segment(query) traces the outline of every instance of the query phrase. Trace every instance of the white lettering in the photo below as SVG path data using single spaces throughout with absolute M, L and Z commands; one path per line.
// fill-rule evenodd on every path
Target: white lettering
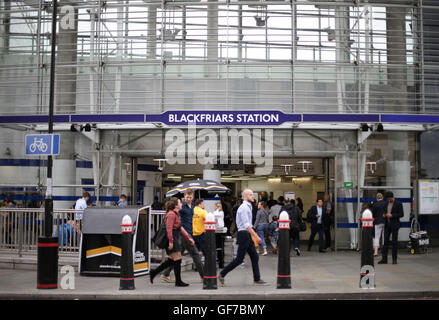
M 60 13 L 65 15 L 61 17 L 60 22 L 60 27 L 63 29 L 67 30 L 71 30 L 75 29 L 75 11 L 73 7 L 69 5 L 65 5 L 61 7 L 60 12 Z
M 75 288 L 75 275 L 73 266 L 67 265 L 61 267 L 61 271 L 60 269 L 61 274 L 67 274 L 61 278 L 61 281 L 60 285 L 62 289 L 67 290 L 74 290 Z

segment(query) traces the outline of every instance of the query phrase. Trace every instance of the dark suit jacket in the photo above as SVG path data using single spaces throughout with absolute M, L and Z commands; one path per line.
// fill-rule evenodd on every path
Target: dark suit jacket
M 383 224 L 385 223 L 385 219 L 383 216 L 387 211 L 387 202 L 383 200 L 379 200 L 381 201 L 377 201 L 373 206 L 372 210 L 374 221 L 374 225 L 379 224 Z
M 311 223 L 311 227 L 313 228 L 319 225 L 317 223 L 318 219 L 316 216 L 318 215 L 317 206 L 314 206 L 310 208 L 307 214 L 307 221 Z M 324 205 L 322 208 L 322 224 L 323 228 L 330 225 L 330 215 L 326 214 L 326 208 Z
M 389 219 L 385 218 L 385 226 L 395 230 L 400 228 L 400 220 L 404 215 L 402 203 L 396 200 L 395 200 L 391 211 L 392 217 L 391 219 L 390 217 L 390 222 L 388 221 Z M 386 209 L 386 214 L 387 212 L 387 207 Z

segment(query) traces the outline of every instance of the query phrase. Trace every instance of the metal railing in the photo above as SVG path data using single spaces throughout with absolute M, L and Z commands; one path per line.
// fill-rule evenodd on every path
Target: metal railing
M 0 208 L 0 253 L 5 252 L 11 254 L 17 254 L 20 258 L 24 254 L 37 254 L 38 237 L 44 236 L 44 208 Z M 78 219 L 78 215 L 83 213 L 83 210 L 61 209 L 55 209 L 53 215 L 53 235 L 59 237 L 59 252 L 60 256 L 78 255 L 79 251 L 82 225 L 82 220 Z M 155 234 L 159 227 L 164 217 L 164 211 L 153 211 L 151 213 L 151 235 Z M 161 249 L 156 248 L 151 242 L 151 254 L 161 256 Z

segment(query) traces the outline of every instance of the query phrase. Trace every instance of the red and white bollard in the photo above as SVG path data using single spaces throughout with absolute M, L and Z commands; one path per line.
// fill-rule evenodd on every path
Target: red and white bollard
M 291 288 L 290 262 L 290 238 L 289 233 L 291 220 L 289 220 L 288 212 L 282 211 L 278 220 L 279 224 L 278 254 L 278 266 L 277 285 L 277 289 L 287 289 Z
M 129 215 L 125 215 L 122 220 L 121 229 L 121 240 L 122 254 L 120 262 L 121 269 L 120 270 L 120 286 L 119 290 L 135 290 L 134 281 L 134 265 L 132 247 L 132 242 L 133 224 L 131 219 Z
M 362 233 L 361 240 L 362 238 L 361 251 L 361 258 L 360 281 L 360 288 L 369 289 L 375 288 L 375 278 L 374 263 L 373 236 L 373 223 L 374 219 L 372 216 L 372 212 L 367 208 L 363 213 L 361 220 L 362 224 Z
M 215 217 L 213 213 L 209 212 L 206 216 L 205 225 L 205 254 L 206 252 L 205 260 L 205 264 L 203 280 L 203 289 L 217 289 L 217 284 L 216 261 L 216 236 L 215 232 L 216 228 L 216 224 Z

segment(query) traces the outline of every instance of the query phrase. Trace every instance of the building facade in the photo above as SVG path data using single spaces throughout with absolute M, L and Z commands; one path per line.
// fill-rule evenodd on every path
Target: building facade
M 332 196 L 336 214 L 334 238 L 336 248 L 357 248 L 359 238 L 358 225 L 362 206 L 380 192 L 391 190 L 404 204 L 405 214 L 399 240 L 408 241 L 411 214 L 418 215 L 418 179 L 439 179 L 436 163 L 439 114 L 439 5 L 434 1 L 383 0 L 357 1 L 297 1 L 100 1 L 59 0 L 56 42 L 54 131 L 61 136 L 60 154 L 54 157 L 54 198 L 56 207 L 69 207 L 87 189 L 99 205 L 110 205 L 122 193 L 128 194 L 132 203 L 150 203 L 155 195 L 162 198 L 167 189 L 180 181 L 199 177 L 220 180 L 232 188 L 235 196 L 246 187 L 277 197 L 291 191 L 303 199 L 307 210 L 325 191 Z M 0 1 L 0 41 L 0 172 L 2 193 L 24 202 L 44 198 L 47 157 L 25 155 L 24 139 L 27 134 L 47 132 L 47 115 L 49 110 L 52 27 L 51 1 L 30 0 L 26 1 Z M 434 236 L 437 228 L 437 213 L 418 216 Z

